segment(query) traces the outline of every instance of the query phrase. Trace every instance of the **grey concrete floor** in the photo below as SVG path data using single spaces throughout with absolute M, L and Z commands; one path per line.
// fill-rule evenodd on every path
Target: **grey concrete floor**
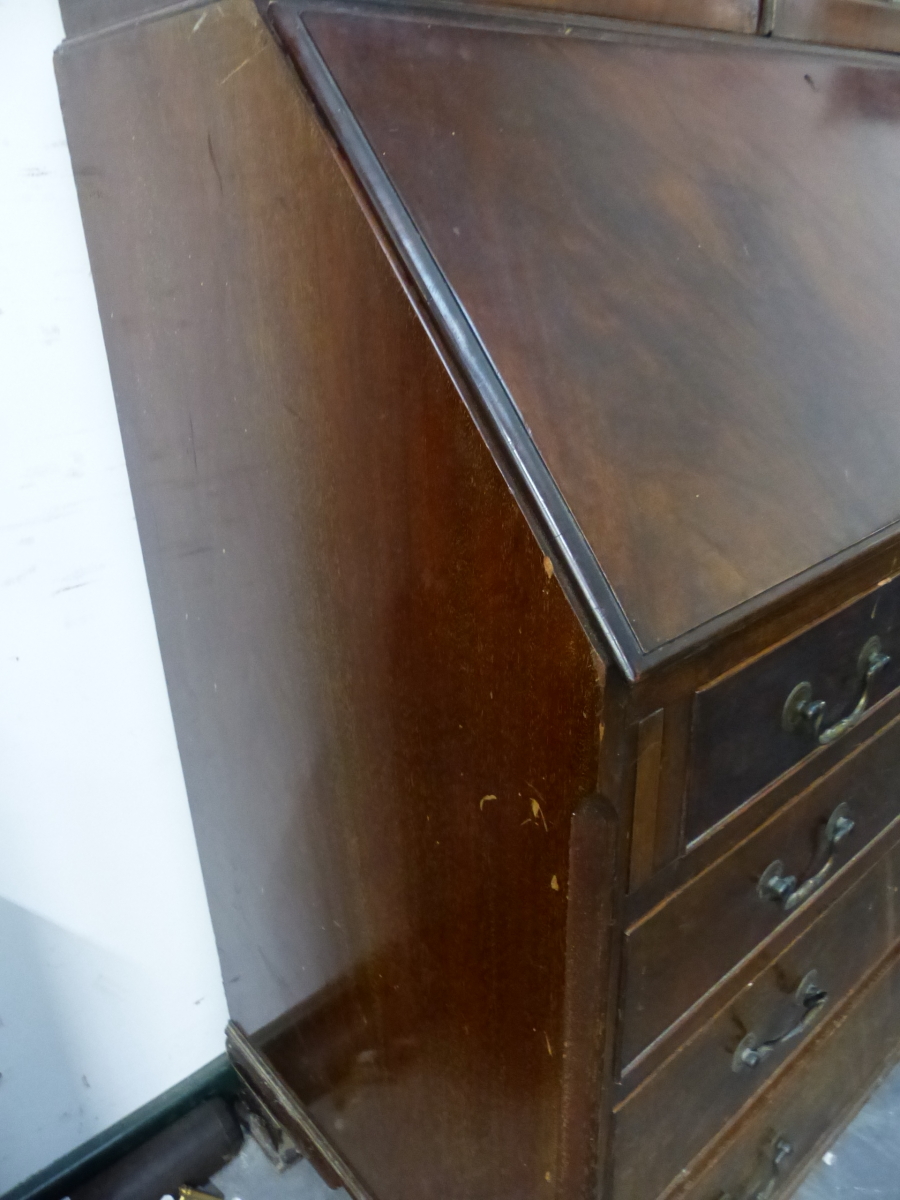
M 320 1178 L 310 1165 L 304 1159 L 279 1174 L 255 1142 L 248 1138 L 238 1156 L 213 1178 L 212 1182 L 224 1195 L 226 1200 L 349 1200 L 344 1190 L 332 1191 Z
M 900 1196 L 900 1067 L 896 1067 L 886 1079 L 795 1194 L 794 1200 L 898 1200 Z
M 900 1070 L 899 1066 L 893 1071 L 795 1193 L 793 1200 L 900 1200 Z M 239 1156 L 212 1180 L 227 1200 L 347 1200 L 346 1193 L 331 1191 L 304 1160 L 282 1173 L 277 1173 L 254 1142 L 248 1140 Z

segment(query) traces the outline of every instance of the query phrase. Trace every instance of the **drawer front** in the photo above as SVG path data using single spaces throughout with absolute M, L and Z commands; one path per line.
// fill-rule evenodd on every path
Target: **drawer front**
M 771 934 L 789 921 L 801 919 L 809 905 L 828 893 L 847 865 L 900 814 L 900 717 L 896 719 L 747 838 L 626 932 L 621 1059 L 624 1068 Z M 830 820 L 843 804 L 855 825 L 830 851 L 824 839 Z M 780 900 L 760 895 L 761 880 L 768 875 L 773 888 L 794 878 L 793 892 Z
M 737 1118 L 731 1131 L 709 1155 L 701 1171 L 691 1173 L 667 1195 L 667 1200 L 770 1200 L 790 1195 L 801 1173 L 864 1098 L 896 1056 L 900 1037 L 900 962 L 894 952 L 857 997 L 812 1036 L 805 1047 L 748 1109 Z
M 616 1185 L 614 1191 L 617 1200 L 648 1200 L 656 1195 L 713 1140 L 731 1118 L 791 1056 L 803 1046 L 818 1025 L 889 951 L 896 937 L 896 889 L 900 874 L 900 845 L 896 845 L 772 962 L 762 962 L 759 974 L 616 1110 Z
M 899 576 L 796 637 L 699 691 L 695 696 L 685 808 L 685 834 L 690 843 L 755 794 L 822 747 L 838 740 L 848 717 L 877 724 L 878 714 L 869 714 L 873 705 L 900 686 L 900 580 Z M 794 695 L 794 703 L 786 715 L 787 701 Z M 881 658 L 871 639 L 878 638 Z M 808 708 L 801 707 L 808 690 Z

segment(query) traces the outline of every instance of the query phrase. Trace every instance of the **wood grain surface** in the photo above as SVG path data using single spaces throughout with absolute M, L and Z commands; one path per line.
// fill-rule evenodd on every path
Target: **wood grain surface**
M 897 884 L 900 877 L 900 849 L 896 845 L 777 956 L 764 951 L 756 960 L 756 974 L 693 1037 L 686 1039 L 664 1065 L 618 1107 L 616 1122 L 616 1200 L 639 1200 L 659 1194 L 672 1181 L 806 1041 L 809 1033 L 832 1013 L 893 946 L 898 933 Z M 828 994 L 817 1021 L 810 1021 L 807 1032 L 783 1043 L 756 1067 L 734 1070 L 732 1060 L 739 1041 L 751 1031 L 759 1042 L 778 1037 L 797 1026 L 802 1014 L 792 997 L 809 972 L 816 971 L 818 986 Z
M 873 619 L 866 593 L 900 568 L 900 316 L 898 66 L 884 59 L 748 38 L 637 28 L 568 13 L 275 4 L 279 44 L 250 0 L 159 7 L 151 0 L 128 0 L 116 25 L 110 0 L 67 0 L 70 30 L 57 67 L 162 653 L 230 1008 L 366 1194 L 381 1200 L 614 1200 L 760 1194 L 774 1121 L 807 1159 L 869 1086 L 897 1039 L 895 970 L 859 979 L 894 942 L 899 697 L 889 672 L 869 718 L 837 745 L 785 757 L 765 733 L 793 675 L 815 672 L 837 714 L 851 689 L 845 661 Z M 718 1070 L 736 1019 L 763 1028 L 808 953 L 831 969 L 834 1009 L 754 1087 Z M 777 857 L 799 878 L 815 873 L 822 822 L 844 800 L 857 824 L 827 882 L 791 917 L 757 895 L 758 876 Z M 735 28 L 731 3 L 588 0 L 592 12 Z M 697 1091 L 663 1137 L 657 1129 L 690 1086 Z
M 823 861 L 818 857 L 822 827 L 839 803 L 848 803 L 856 826 L 836 851 L 834 866 L 824 888 L 834 889 L 834 877 L 900 815 L 895 779 L 900 748 L 900 723 L 896 720 L 793 801 L 631 928 L 627 936 L 625 999 L 621 1042 L 623 1067 L 785 922 L 803 920 L 804 905 L 789 915 L 773 901 L 760 899 L 755 886 L 770 863 L 779 859 L 799 881 L 816 872 Z
M 900 178 L 897 68 L 755 42 L 746 47 L 680 39 L 644 41 L 609 34 L 522 32 L 368 13 L 310 11 L 303 20 L 367 138 L 473 323 L 646 650 L 674 639 L 881 530 L 900 517 L 900 410 L 895 399 L 900 248 L 892 235 Z
M 231 1012 L 251 1032 L 280 1017 L 279 1029 L 263 1036 L 275 1064 L 376 1195 L 398 1199 L 546 1196 L 560 1153 L 570 817 L 597 785 L 602 672 L 553 574 L 418 319 L 282 55 L 249 2 L 229 1 L 75 44 L 61 53 L 58 68 L 166 674 Z

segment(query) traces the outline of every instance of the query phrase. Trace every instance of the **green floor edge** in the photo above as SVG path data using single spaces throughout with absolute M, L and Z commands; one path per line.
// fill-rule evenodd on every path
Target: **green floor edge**
M 234 1096 L 238 1088 L 238 1078 L 224 1054 L 164 1093 L 0 1196 L 0 1200 L 62 1200 L 72 1190 L 85 1182 L 175 1121 L 201 1102 L 214 1096 Z

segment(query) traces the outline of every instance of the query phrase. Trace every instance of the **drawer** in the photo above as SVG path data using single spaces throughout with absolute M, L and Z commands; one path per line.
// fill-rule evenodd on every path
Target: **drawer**
M 900 1035 L 900 962 L 895 951 L 854 998 L 811 1036 L 804 1048 L 740 1116 L 732 1130 L 706 1158 L 700 1170 L 688 1173 L 667 1195 L 668 1200 L 772 1200 L 789 1195 L 814 1157 L 820 1154 L 896 1057 Z
M 900 718 L 896 718 L 873 738 L 863 744 L 762 826 L 630 928 L 625 937 L 625 970 L 620 1061 L 625 1067 L 770 935 L 788 922 L 806 919 L 804 912 L 824 891 L 827 895 L 850 861 L 900 814 Z M 830 848 L 824 836 L 841 804 L 855 825 Z M 773 899 L 779 880 L 774 864 L 781 863 L 780 882 L 795 878 L 794 894 Z M 766 894 L 760 894 L 764 875 L 772 885 Z
M 899 576 L 748 664 L 712 682 L 695 695 L 685 805 L 685 835 L 690 843 L 747 800 L 810 755 L 839 739 L 841 731 L 864 719 L 876 724 L 879 717 L 869 709 L 900 685 L 900 580 Z
M 900 878 L 900 845 L 895 845 L 773 961 L 761 960 L 759 973 L 672 1057 L 619 1106 L 615 1114 L 616 1180 L 614 1191 L 617 1200 L 648 1200 L 656 1195 L 714 1139 L 718 1132 L 808 1038 L 817 1026 L 887 954 L 896 939 L 897 882 Z

